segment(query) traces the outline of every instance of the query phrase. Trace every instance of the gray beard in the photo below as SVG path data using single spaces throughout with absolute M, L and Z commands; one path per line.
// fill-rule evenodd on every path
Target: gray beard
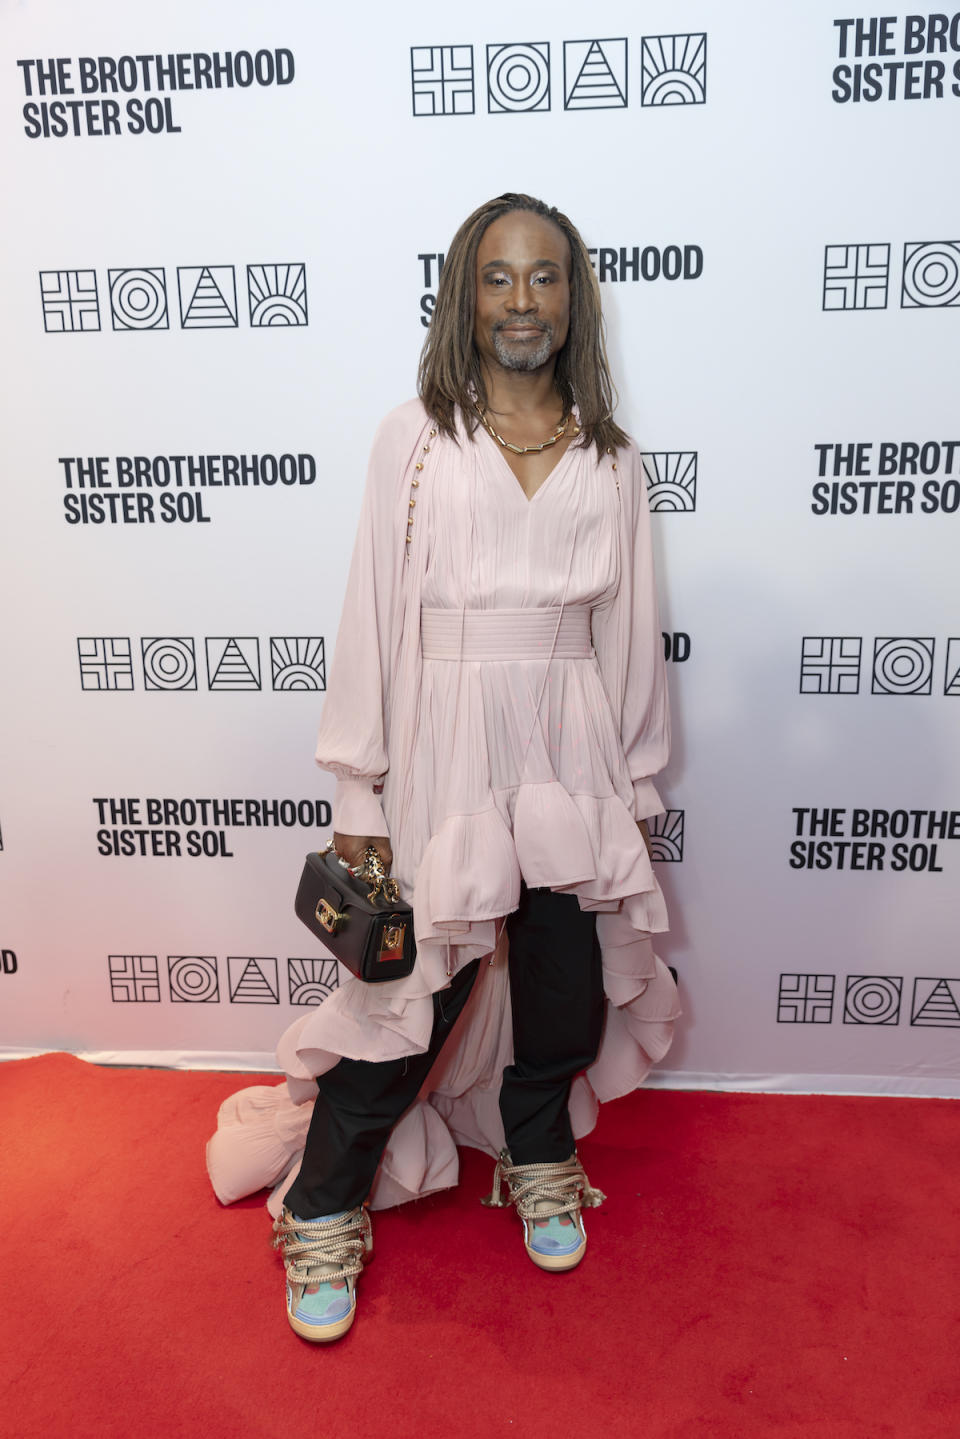
M 498 328 L 493 331 L 493 347 L 499 363 L 505 368 L 517 371 L 531 371 L 539 368 L 547 362 L 551 354 L 553 343 L 553 329 L 549 326 L 544 330 L 541 340 L 532 348 L 528 345 L 512 347 L 503 337 Z

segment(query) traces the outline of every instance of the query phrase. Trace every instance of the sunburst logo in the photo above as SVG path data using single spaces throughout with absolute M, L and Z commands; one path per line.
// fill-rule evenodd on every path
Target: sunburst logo
M 705 32 L 642 37 L 642 52 L 641 105 L 648 106 L 703 104 L 706 99 L 706 55 L 707 37 Z
M 272 685 L 275 691 L 300 690 L 326 690 L 324 641 L 322 637 L 271 637 L 270 646 Z
M 247 266 L 247 278 L 251 327 L 275 327 L 306 326 L 308 322 L 305 270 L 305 264 L 266 264 Z

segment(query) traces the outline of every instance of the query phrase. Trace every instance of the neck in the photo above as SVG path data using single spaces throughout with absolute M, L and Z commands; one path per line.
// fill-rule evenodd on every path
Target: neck
M 551 357 L 547 363 L 535 371 L 517 371 L 484 362 L 483 371 L 488 411 L 499 416 L 513 416 L 536 415 L 561 410 L 555 382 L 555 357 Z

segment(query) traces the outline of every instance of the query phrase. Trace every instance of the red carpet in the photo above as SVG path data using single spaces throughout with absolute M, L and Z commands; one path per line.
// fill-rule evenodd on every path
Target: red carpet
M 376 1258 L 361 1281 L 359 1321 L 343 1342 L 320 1350 L 295 1338 L 284 1319 L 282 1267 L 268 1244 L 270 1224 L 259 1197 L 225 1211 L 208 1189 L 201 1155 L 220 1100 L 253 1076 L 99 1069 L 62 1054 L 0 1065 L 5 1205 L 0 1432 L 8 1436 L 239 1439 L 474 1439 L 636 1436 L 640 1439 L 955 1439 L 960 1433 L 960 1102 L 646 1091 L 604 1109 L 599 1128 L 580 1148 L 591 1177 L 611 1198 L 587 1217 L 592 1247 L 582 1267 L 570 1275 L 543 1275 L 524 1258 L 513 1212 L 483 1210 L 477 1200 L 489 1187 L 492 1161 L 466 1150 L 460 1190 L 374 1217 Z

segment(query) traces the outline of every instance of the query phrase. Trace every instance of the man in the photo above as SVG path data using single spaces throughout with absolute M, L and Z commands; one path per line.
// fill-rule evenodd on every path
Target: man
M 643 476 L 636 450 L 614 421 L 597 283 L 580 236 L 565 216 L 528 196 L 507 194 L 481 207 L 462 225 L 449 249 L 420 369 L 419 398 L 389 415 L 375 442 L 317 751 L 318 763 L 337 774 L 333 846 L 352 865 L 373 844 L 414 906 L 418 962 L 410 978 L 372 986 L 350 978 L 281 1040 L 280 1061 L 292 1076 L 316 1076 L 317 1094 L 303 1159 L 274 1230 L 286 1264 L 288 1321 L 301 1336 L 321 1343 L 346 1333 L 356 1313 L 356 1281 L 371 1243 L 367 1202 L 383 1206 L 455 1181 L 453 1139 L 500 1153 L 490 1204 L 513 1203 L 522 1220 L 525 1252 L 542 1269 L 564 1271 L 581 1262 L 587 1243 L 581 1207 L 601 1202 L 577 1158 L 574 1136 L 592 1128 L 598 1101 L 631 1091 L 669 1046 L 677 992 L 649 937 L 667 926 L 663 902 L 649 862 L 645 818 L 662 810 L 651 779 L 668 757 L 669 725 Z

